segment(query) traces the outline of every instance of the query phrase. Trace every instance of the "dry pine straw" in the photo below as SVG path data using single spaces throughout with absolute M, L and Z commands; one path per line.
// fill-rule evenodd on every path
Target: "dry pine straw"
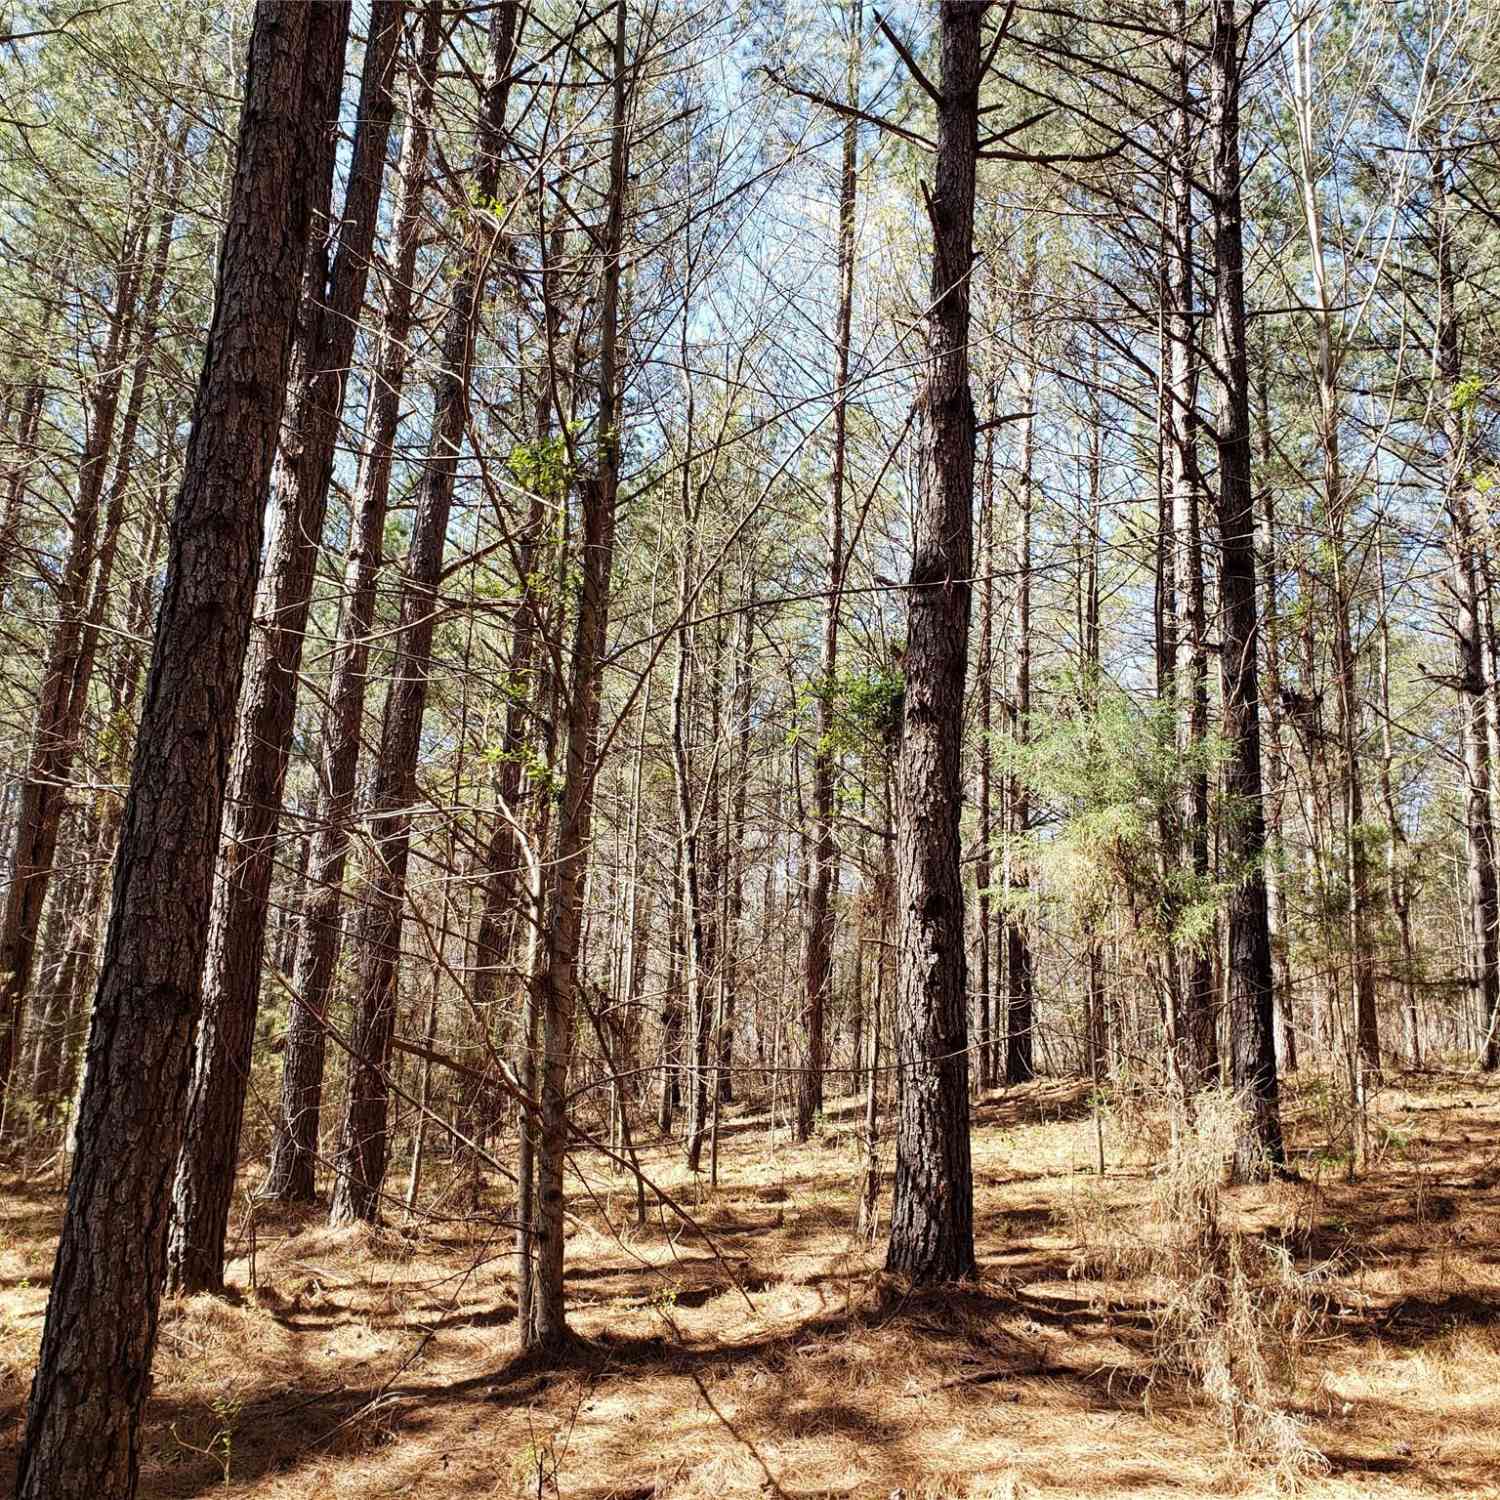
M 1148 1339 L 1140 1310 L 1151 1289 L 1089 1264 L 1090 1223 L 1130 1224 L 1150 1200 L 1147 1164 L 1123 1157 L 1127 1131 L 1108 1131 L 1109 1175 L 1092 1177 L 1093 1131 L 1079 1087 L 1050 1084 L 988 1097 L 978 1108 L 974 1144 L 980 1284 L 954 1295 L 905 1297 L 851 1232 L 858 1162 L 856 1101 L 830 1111 L 832 1124 L 808 1147 L 768 1146 L 763 1120 L 734 1116 L 724 1141 L 718 1193 L 696 1189 L 666 1146 L 647 1153 L 647 1171 L 694 1204 L 717 1248 L 667 1222 L 615 1238 L 600 1215 L 628 1219 L 628 1186 L 602 1163 L 584 1162 L 597 1202 L 580 1193 L 568 1248 L 571 1319 L 586 1342 L 560 1370 L 516 1364 L 508 1236 L 492 1223 L 459 1221 L 406 1230 L 331 1232 L 314 1220 L 262 1226 L 253 1292 L 245 1259 L 231 1265 L 231 1299 L 195 1298 L 166 1306 L 140 1493 L 146 1497 L 564 1496 L 574 1500 L 710 1500 L 732 1496 L 861 1497 L 1182 1496 L 1272 1493 L 1274 1479 L 1230 1455 L 1214 1415 L 1185 1394 L 1143 1384 Z M 1379 1101 L 1386 1148 L 1362 1183 L 1328 1182 L 1308 1155 L 1306 1184 L 1234 1194 L 1242 1226 L 1287 1237 L 1304 1261 L 1326 1267 L 1329 1319 L 1304 1354 L 1290 1408 L 1325 1465 L 1300 1491 L 1314 1497 L 1500 1496 L 1500 1091 L 1470 1076 L 1447 1075 L 1388 1090 Z M 0 1395 L 6 1406 L 0 1482 L 8 1487 L 61 1203 L 56 1188 L 12 1184 L 0 1194 Z M 1313 1150 L 1311 1106 L 1299 1118 L 1293 1091 L 1293 1139 Z M 506 1206 L 496 1190 L 484 1206 L 498 1219 Z

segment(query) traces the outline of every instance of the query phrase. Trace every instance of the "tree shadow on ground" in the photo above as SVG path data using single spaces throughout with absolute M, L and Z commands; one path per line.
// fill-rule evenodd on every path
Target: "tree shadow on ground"
M 1041 1359 L 1033 1342 L 1007 1331 L 1005 1320 L 1053 1316 L 1045 1301 L 981 1283 L 933 1291 L 913 1291 L 882 1280 L 875 1293 L 850 1309 L 808 1317 L 741 1340 L 713 1341 L 595 1332 L 546 1355 L 514 1355 L 478 1373 L 451 1380 L 421 1380 L 412 1370 L 378 1383 L 357 1368 L 366 1361 L 342 1361 L 326 1388 L 310 1393 L 293 1369 L 241 1392 L 235 1411 L 232 1475 L 239 1486 L 273 1475 L 290 1476 L 308 1464 L 417 1433 L 454 1408 L 499 1412 L 530 1408 L 570 1382 L 597 1391 L 616 1382 L 684 1380 L 709 1401 L 710 1388 L 746 1365 L 758 1365 L 771 1377 L 764 1394 L 729 1419 L 721 1410 L 714 1416 L 751 1448 L 828 1431 L 881 1449 L 889 1465 L 917 1462 L 922 1429 L 856 1406 L 834 1393 L 787 1401 L 774 1378 L 805 1358 L 851 1337 L 894 1339 L 892 1358 L 899 1358 L 914 1337 L 925 1345 L 924 1359 L 957 1360 L 953 1376 L 934 1369 L 933 1390 L 959 1384 L 994 1387 L 1040 1380 L 1069 1383 L 1092 1409 L 1129 1410 L 1138 1406 L 1139 1378 L 1125 1368 Z M 202 1400 L 163 1395 L 153 1398 L 147 1410 L 142 1494 L 208 1495 L 224 1485 L 223 1466 L 208 1452 L 219 1418 Z M 484 1312 L 470 1310 L 428 1327 L 484 1326 Z M 493 1326 L 514 1320 L 509 1304 L 494 1315 Z M 771 1477 L 766 1492 L 795 1496 Z

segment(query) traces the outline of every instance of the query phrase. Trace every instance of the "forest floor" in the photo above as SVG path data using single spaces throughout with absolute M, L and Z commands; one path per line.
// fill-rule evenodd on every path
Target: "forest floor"
M 731 1112 L 722 1140 L 719 1189 L 689 1181 L 675 1149 L 652 1146 L 642 1167 L 683 1202 L 712 1240 L 654 1214 L 646 1230 L 631 1228 L 633 1191 L 599 1159 L 580 1162 L 593 1197 L 574 1190 L 566 1288 L 580 1348 L 561 1368 L 543 1370 L 512 1357 L 515 1309 L 502 1182 L 469 1215 L 454 1184 L 442 1219 L 409 1228 L 331 1232 L 314 1217 L 259 1225 L 252 1290 L 248 1256 L 231 1265 L 232 1295 L 167 1303 L 144 1440 L 143 1497 L 563 1497 L 567 1500 L 710 1500 L 722 1496 L 999 1500 L 1017 1497 L 1272 1494 L 1277 1476 L 1234 1454 L 1213 1411 L 1185 1390 L 1150 1384 L 1149 1297 L 1127 1278 L 1090 1279 L 1090 1238 L 1138 1222 L 1149 1201 L 1150 1131 L 1136 1122 L 1105 1125 L 1106 1177 L 1094 1176 L 1095 1132 L 1084 1086 L 1052 1082 L 986 1096 L 978 1105 L 973 1140 L 980 1281 L 944 1295 L 902 1296 L 852 1229 L 860 1159 L 857 1100 L 836 1101 L 814 1142 L 798 1148 L 769 1140 L 764 1116 Z M 1287 1117 L 1301 1182 L 1234 1191 L 1231 1209 L 1245 1229 L 1279 1236 L 1323 1275 L 1327 1314 L 1305 1343 L 1289 1406 L 1320 1461 L 1298 1490 L 1314 1497 L 1500 1496 L 1500 1087 L 1470 1074 L 1405 1075 L 1379 1095 L 1371 1169 L 1351 1185 L 1328 1142 L 1325 1088 L 1308 1078 L 1290 1090 Z M 8 1493 L 61 1205 L 56 1185 L 11 1181 L 0 1192 L 0 1487 Z

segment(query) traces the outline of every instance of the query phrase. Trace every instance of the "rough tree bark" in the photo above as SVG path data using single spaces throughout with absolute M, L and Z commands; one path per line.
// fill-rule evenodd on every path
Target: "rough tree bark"
M 24 1012 L 75 754 L 86 693 L 76 692 L 91 602 L 90 581 L 100 549 L 101 511 L 119 401 L 135 335 L 142 266 L 154 207 L 149 208 L 127 232 L 115 280 L 116 290 L 104 347 L 89 396 L 68 551 L 53 591 L 57 622 L 48 645 L 27 769 L 20 788 L 16 836 L 0 931 L 0 1095 L 6 1104 L 0 1120 L 9 1118 L 9 1090 L 24 1023 Z M 164 152 L 156 165 L 152 194 L 172 195 Z M 138 374 L 131 397 L 145 388 Z
M 1465 824 L 1468 848 L 1468 899 L 1476 949 L 1480 1032 L 1479 1065 L 1488 1072 L 1500 1067 L 1500 895 L 1497 891 L 1496 850 L 1489 802 L 1493 769 L 1490 762 L 1478 536 L 1468 496 L 1468 415 L 1455 399 L 1461 371 L 1460 328 L 1454 298 L 1455 285 L 1445 163 L 1438 154 L 1432 170 L 1433 232 L 1436 267 L 1437 312 L 1434 363 L 1435 401 L 1442 445 L 1444 498 L 1448 516 L 1453 628 L 1457 648 L 1458 688 L 1464 706 Z
M 1255 530 L 1246 332 L 1239 125 L 1239 100 L 1244 36 L 1235 0 L 1213 0 L 1210 69 L 1211 186 L 1219 399 L 1215 434 L 1219 469 L 1218 516 L 1222 624 L 1223 726 L 1228 748 L 1224 776 L 1228 813 L 1223 845 L 1233 887 L 1227 902 L 1231 1081 L 1246 1105 L 1246 1124 L 1236 1144 L 1234 1168 L 1240 1179 L 1263 1176 L 1283 1161 L 1274 1024 L 1274 995 L 1265 871 L 1266 831 L 1261 778 Z
M 837 758 L 833 742 L 840 617 L 845 565 L 844 520 L 848 394 L 854 275 L 854 238 L 858 180 L 857 167 L 858 121 L 850 115 L 843 124 L 839 208 L 838 257 L 839 297 L 832 399 L 834 426 L 827 518 L 827 575 L 817 697 L 817 741 L 812 762 L 813 866 L 804 927 L 803 971 L 806 1054 L 798 1081 L 796 1136 L 807 1141 L 823 1105 L 823 1087 L 825 1015 L 831 989 L 833 928 L 832 901 L 838 857 L 833 824 Z M 850 108 L 859 108 L 862 4 L 856 0 L 849 18 L 850 32 L 846 70 L 846 98 Z
M 313 186 L 303 169 L 326 122 L 315 116 L 304 82 L 340 65 L 327 57 L 345 31 L 347 5 L 287 6 L 264 0 L 255 11 L 236 165 L 219 264 L 215 306 L 172 525 L 163 595 L 116 866 L 112 912 L 92 1021 L 77 1127 L 78 1144 L 19 1464 L 20 1500 L 133 1500 L 138 1476 L 141 1426 L 156 1339 L 172 1169 L 180 1140 L 233 718 L 252 612 L 267 483 L 284 397 L 299 287 L 311 223 Z
M 1179 612 L 1172 634 L 1177 656 L 1172 676 L 1178 707 L 1178 744 L 1190 762 L 1182 800 L 1183 856 L 1200 886 L 1209 876 L 1209 783 L 1202 752 L 1209 732 L 1207 620 L 1196 438 L 1198 359 L 1194 328 L 1193 159 L 1193 104 L 1187 58 L 1187 11 L 1185 0 L 1172 0 L 1168 45 L 1174 97 L 1172 137 L 1168 159 L 1168 209 L 1164 230 L 1163 322 L 1168 367 L 1164 373 L 1166 466 L 1172 497 L 1173 573 Z M 1218 1065 L 1213 943 L 1204 938 L 1183 952 L 1180 970 L 1180 1026 L 1176 1040 L 1183 1088 L 1193 1091 L 1216 1078 Z
M 581 592 L 570 661 L 562 807 L 552 879 L 546 947 L 537 981 L 537 1004 L 543 1023 L 540 1138 L 537 1162 L 537 1189 L 534 1330 L 523 1330 L 539 1348 L 557 1350 L 568 1338 L 564 1292 L 564 1168 L 568 1129 L 567 1079 L 580 981 L 579 963 L 594 800 L 599 764 L 599 698 L 609 615 L 622 444 L 619 339 L 621 270 L 628 171 L 625 2 L 616 4 L 613 49 L 613 109 L 609 183 L 602 248 L 596 470 L 582 485 Z
M 305 271 L 300 324 L 271 490 L 270 534 L 243 688 L 213 903 L 195 1067 L 173 1201 L 174 1213 L 168 1251 L 168 1289 L 183 1292 L 222 1289 L 224 1252 L 252 1054 L 281 807 L 290 753 L 303 644 L 324 524 L 344 394 L 375 236 L 389 130 L 394 110 L 392 78 L 406 0 L 376 0 L 370 14 L 348 181 L 330 268 L 331 234 L 315 234 Z M 339 132 L 330 124 L 315 171 L 321 211 L 329 216 Z M 323 118 L 337 121 L 343 76 L 330 77 Z
M 972 1166 L 970 1157 L 964 909 L 960 861 L 960 759 L 973 563 L 972 504 L 976 436 L 968 348 L 983 7 L 957 0 L 942 0 L 938 15 L 940 61 L 936 182 L 930 201 L 934 248 L 922 408 L 921 483 L 913 529 L 914 559 L 910 578 L 904 727 L 900 756 L 896 838 L 898 930 L 897 1055 L 902 1074 L 888 1269 L 928 1283 L 974 1274 Z
M 367 886 L 356 934 L 359 973 L 351 1033 L 349 1085 L 334 1166 L 335 1186 L 329 1217 L 334 1224 L 376 1220 L 388 1159 L 388 1052 L 395 1021 L 396 984 L 411 837 L 411 816 L 445 543 L 465 425 L 472 358 L 494 235 L 489 223 L 499 184 L 500 156 L 515 53 L 518 2 L 505 0 L 491 14 L 487 68 L 481 92 L 476 160 L 470 178 L 474 210 L 443 331 L 439 371 L 434 380 L 431 446 L 416 504 L 394 648 L 393 675 L 384 704 L 380 760 L 374 777 Z
M 326 1040 L 326 1016 L 338 954 L 345 874 L 361 741 L 369 647 L 411 326 L 417 253 L 419 249 L 433 85 L 441 37 L 442 0 L 427 0 L 406 114 L 393 233 L 394 253 L 365 433 L 367 449 L 356 488 L 354 525 L 345 560 L 343 583 L 345 605 L 333 659 L 329 697 L 321 726 L 318 809 L 308 871 L 309 893 L 301 915 L 302 931 L 292 983 L 293 1001 L 285 1047 L 281 1096 L 265 1195 L 285 1201 L 310 1201 L 314 1198 Z

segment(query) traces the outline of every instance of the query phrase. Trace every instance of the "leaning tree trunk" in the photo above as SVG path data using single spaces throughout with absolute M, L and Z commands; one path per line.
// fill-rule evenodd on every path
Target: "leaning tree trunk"
M 972 505 L 976 437 L 968 349 L 983 8 L 960 0 L 943 0 L 939 15 L 941 67 L 935 190 L 930 198 L 934 248 L 922 408 L 921 484 L 914 523 L 906 659 L 905 721 L 900 756 L 897 821 L 898 931 L 897 1056 L 902 1078 L 888 1268 L 925 1282 L 959 1278 L 975 1272 L 969 1120 L 964 902 L 960 862 L 960 763 L 973 556 Z
M 395 1022 L 396 984 L 411 837 L 411 817 L 444 550 L 465 423 L 470 372 L 491 249 L 491 234 L 475 223 L 464 250 L 465 264 L 453 287 L 433 394 L 432 443 L 415 509 L 406 576 L 401 593 L 392 677 L 384 707 L 380 756 L 372 791 L 371 847 L 365 901 L 356 933 L 359 973 L 350 1042 L 349 1086 L 335 1161 L 335 1187 L 329 1219 L 336 1224 L 376 1220 L 388 1156 L 388 1055 Z M 499 186 L 500 149 L 513 70 L 518 3 L 505 0 L 492 11 L 488 66 L 482 89 L 477 157 L 471 181 L 473 199 L 488 216 Z
M 219 262 L 216 302 L 172 526 L 163 595 L 116 868 L 111 919 L 94 1009 L 77 1128 L 78 1144 L 20 1458 L 17 1493 L 21 1500 L 133 1500 L 139 1472 L 141 1429 L 156 1339 L 172 1170 L 180 1142 L 232 725 L 253 607 L 269 467 L 281 413 L 315 190 L 304 168 L 326 126 L 312 105 L 326 94 L 319 81 L 340 70 L 348 5 L 290 6 L 263 1 L 255 12 L 236 166 Z
M 326 1014 L 338 955 L 344 879 L 361 741 L 371 631 L 411 328 L 416 263 L 420 240 L 432 90 L 441 38 L 442 0 L 427 0 L 408 105 L 400 166 L 401 184 L 393 231 L 394 257 L 366 428 L 367 449 L 356 490 L 354 526 L 345 561 L 343 591 L 346 602 L 334 654 L 328 703 L 322 722 L 319 775 L 321 796 L 308 869 L 309 894 L 300 916 L 303 932 L 297 947 L 280 1101 L 265 1195 L 285 1201 L 310 1201 L 314 1198 L 326 1041 Z
M 48 645 L 26 774 L 21 782 L 14 847 L 0 933 L 0 1124 L 10 1116 L 9 1090 L 24 1023 L 24 1008 L 31 982 L 38 941 L 81 724 L 82 698 L 73 691 L 91 603 L 89 585 L 99 545 L 101 504 L 125 368 L 135 327 L 141 263 L 146 237 L 144 223 L 128 233 L 116 277 L 116 294 L 98 374 L 89 396 L 69 547 L 52 595 L 58 619 Z M 157 169 L 164 180 L 167 172 L 164 160 Z
M 212 914 L 193 1083 L 174 1193 L 168 1256 L 168 1289 L 183 1292 L 222 1289 L 225 1244 L 251 1063 L 282 799 L 290 754 L 300 666 L 343 403 L 345 370 L 350 366 L 374 239 L 393 102 L 391 83 L 405 0 L 376 0 L 371 13 L 346 196 L 340 212 L 336 257 L 329 272 L 329 236 L 315 234 L 306 269 L 301 314 L 279 450 L 272 477 L 271 532 L 241 703 Z M 319 204 L 329 214 L 339 132 L 329 128 L 316 169 Z M 322 117 L 337 120 L 343 79 L 334 77 Z
M 1283 1160 L 1274 1029 L 1274 994 L 1265 874 L 1266 831 L 1261 780 L 1255 534 L 1245 308 L 1239 124 L 1239 97 L 1243 36 L 1235 0 L 1213 0 L 1211 70 L 1212 207 L 1219 399 L 1215 434 L 1219 469 L 1218 513 L 1222 626 L 1223 723 L 1227 752 L 1223 783 L 1229 808 L 1223 844 L 1232 888 L 1227 904 L 1231 1081 L 1246 1103 L 1246 1124 L 1236 1144 L 1234 1167 L 1239 1178 L 1263 1176 Z

